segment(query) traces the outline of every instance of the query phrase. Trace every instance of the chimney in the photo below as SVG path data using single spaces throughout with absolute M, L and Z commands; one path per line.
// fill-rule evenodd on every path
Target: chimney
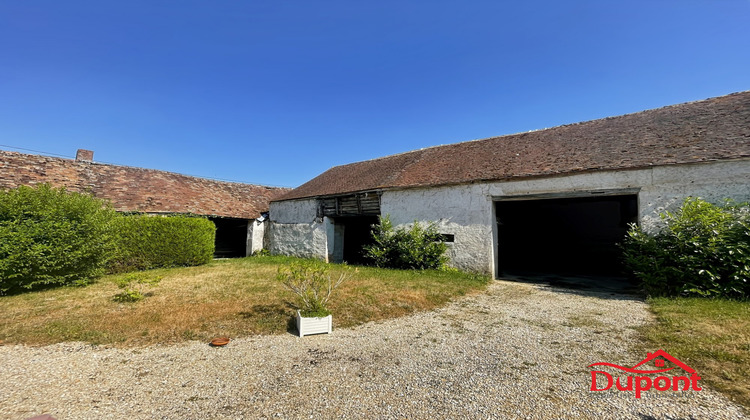
M 82 149 L 78 149 L 76 155 L 76 161 L 92 162 L 93 160 L 93 151 L 89 150 Z

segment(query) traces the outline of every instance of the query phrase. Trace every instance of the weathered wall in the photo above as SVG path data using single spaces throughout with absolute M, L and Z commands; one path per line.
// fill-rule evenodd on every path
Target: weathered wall
M 390 216 L 394 226 L 406 226 L 417 220 L 421 222 L 436 222 L 441 233 L 454 235 L 454 242 L 449 244 L 448 255 L 452 266 L 463 270 L 484 272 L 492 255 L 492 203 L 487 191 L 486 185 L 471 184 L 458 186 L 390 191 L 385 191 L 381 198 L 381 214 Z
M 324 221 L 327 236 L 328 258 L 328 262 L 340 262 L 344 261 L 344 226 L 340 224 L 334 224 L 332 220 L 326 217 Z
M 248 221 L 248 233 L 246 249 L 246 256 L 249 256 L 256 252 L 261 251 L 264 247 L 264 241 L 266 234 L 266 229 L 268 225 L 268 220 L 261 221 L 256 219 Z
M 509 197 L 551 194 L 575 194 L 593 191 L 618 190 L 636 190 L 638 195 L 640 224 L 653 231 L 661 222 L 659 213 L 669 209 L 675 209 L 687 196 L 697 196 L 720 204 L 725 197 L 740 201 L 750 201 L 750 159 L 695 164 L 666 166 L 635 170 L 594 172 L 576 175 L 431 188 L 420 188 L 384 191 L 381 198 L 381 213 L 390 215 L 394 225 L 407 225 L 416 220 L 423 222 L 436 221 L 441 233 L 455 235 L 455 241 L 449 248 L 451 265 L 463 270 L 494 273 L 496 257 L 496 237 L 493 201 Z M 316 221 L 316 200 L 309 199 L 271 203 L 272 235 L 271 241 L 274 252 L 283 254 L 327 258 L 336 234 L 328 221 Z
M 641 223 L 646 229 L 652 230 L 662 224 L 659 213 L 668 210 L 676 210 L 687 196 L 699 197 L 716 204 L 722 204 L 727 197 L 740 202 L 750 201 L 750 159 L 669 167 L 656 167 L 651 170 L 651 183 L 644 186 L 639 194 L 639 207 Z
M 308 258 L 317 258 L 327 260 L 328 254 L 326 228 L 322 220 L 316 219 L 317 211 L 317 201 L 313 199 L 303 200 L 276 202 L 271 203 L 269 215 L 270 217 L 268 249 L 272 254 L 291 255 Z
M 723 161 L 696 164 L 663 166 L 637 170 L 595 172 L 571 176 L 534 179 L 523 181 L 488 183 L 487 194 L 495 198 L 552 193 L 571 193 L 602 190 L 638 189 L 639 222 L 647 229 L 654 230 L 662 223 L 659 214 L 665 210 L 675 210 L 687 196 L 700 197 L 715 203 L 722 203 L 725 198 L 732 198 L 738 201 L 750 201 L 750 158 L 741 160 Z

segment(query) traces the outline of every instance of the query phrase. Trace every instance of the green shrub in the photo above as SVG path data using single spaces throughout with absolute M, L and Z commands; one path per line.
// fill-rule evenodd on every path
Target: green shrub
M 208 219 L 199 217 L 181 216 L 126 215 L 116 219 L 114 224 L 117 250 L 110 264 L 110 272 L 123 272 L 165 267 L 202 265 L 212 260 L 215 246 L 215 224 Z
M 144 290 L 147 287 L 155 287 L 161 281 L 162 277 L 146 273 L 131 273 L 119 278 L 118 278 L 116 282 L 119 288 L 124 290 L 113 297 L 113 300 L 117 302 L 136 302 L 141 300 L 146 297 Z
M 334 290 L 348 277 L 346 273 L 341 274 L 337 280 L 333 281 L 328 271 L 328 265 L 316 260 L 302 260 L 278 268 L 276 279 L 296 295 L 298 302 L 297 309 L 301 310 L 301 315 L 307 317 L 324 317 L 330 314 L 327 305 Z
M 14 190 L 0 191 L 0 293 L 32 288 L 43 285 L 82 284 L 102 274 L 113 249 L 111 223 L 117 216 L 114 210 L 105 202 L 87 194 L 69 192 L 62 188 L 53 188 L 47 184 L 41 184 L 34 187 L 22 186 Z
M 736 205 L 728 202 L 725 206 L 717 206 L 697 198 L 688 198 L 676 213 L 666 212 L 661 215 L 666 227 L 654 234 L 645 233 L 639 226 L 632 226 L 623 244 L 625 264 L 643 284 L 645 291 L 651 296 L 709 296 L 737 298 L 750 298 L 750 208 L 746 205 Z
M 380 223 L 373 226 L 373 243 L 364 247 L 365 257 L 377 267 L 404 269 L 440 269 L 447 263 L 448 259 L 445 255 L 448 247 L 443 241 L 435 223 L 430 223 L 425 226 L 416 221 L 408 229 L 403 227 L 395 229 L 388 215 L 380 218 Z

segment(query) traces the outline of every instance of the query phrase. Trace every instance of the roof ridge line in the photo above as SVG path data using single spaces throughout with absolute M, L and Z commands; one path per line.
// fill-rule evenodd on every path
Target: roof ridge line
M 138 170 L 158 172 L 168 174 L 177 175 L 190 178 L 233 184 L 247 185 L 252 186 L 268 188 L 293 190 L 293 187 L 284 187 L 250 183 L 238 181 L 232 181 L 186 174 L 176 172 L 157 169 L 126 165 L 107 162 L 95 161 L 81 161 L 71 158 L 53 156 L 38 154 L 25 153 L 0 149 L 0 152 L 9 153 L 13 153 L 22 155 L 42 157 L 47 159 L 51 159 L 69 161 L 73 163 L 81 163 L 91 165 L 96 165 L 105 166 L 126 168 Z
M 338 165 L 328 168 L 330 169 L 369 162 L 387 159 L 395 157 L 454 145 L 485 141 L 526 134 L 546 131 L 566 127 L 578 126 L 595 122 L 622 118 L 640 114 L 689 105 L 742 94 L 750 93 L 750 89 L 745 91 L 734 92 L 724 95 L 717 96 L 653 108 L 646 109 L 624 114 L 608 116 L 584 121 L 568 123 L 554 126 L 513 133 L 503 134 L 501 135 L 461 141 L 437 145 L 429 146 L 413 150 L 392 154 L 385 156 Z

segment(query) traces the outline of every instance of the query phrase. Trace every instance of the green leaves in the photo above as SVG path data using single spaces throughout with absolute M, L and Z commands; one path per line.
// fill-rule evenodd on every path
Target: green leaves
M 416 221 L 408 228 L 401 227 L 395 230 L 389 217 L 390 216 L 380 217 L 380 224 L 373 226 L 373 244 L 364 247 L 365 256 L 377 267 L 386 268 L 409 269 L 440 269 L 447 263 L 448 259 L 445 255 L 448 246 L 442 241 L 442 236 L 434 223 L 430 223 L 425 226 Z
M 32 188 L 24 186 L 9 191 L 0 191 L 0 294 L 43 286 L 84 284 L 108 271 L 120 272 L 159 267 L 205 264 L 213 258 L 215 225 L 205 218 L 174 216 L 169 217 L 131 216 L 118 215 L 109 203 L 89 195 L 53 188 L 45 183 Z
M 117 250 L 110 264 L 110 272 L 123 272 L 155 268 L 181 266 L 193 266 L 207 263 L 212 260 L 215 246 L 215 224 L 208 219 L 199 217 L 179 216 L 126 215 L 116 219 L 113 224 Z
M 117 279 L 118 288 L 124 290 L 113 297 L 113 300 L 117 302 L 137 302 L 147 297 L 143 290 L 147 287 L 155 287 L 162 279 L 162 277 L 146 273 L 132 273 Z
M 335 289 L 348 277 L 346 273 L 340 275 L 338 279 L 333 281 L 328 271 L 328 266 L 321 262 L 312 260 L 303 260 L 278 267 L 276 279 L 297 296 L 299 303 L 298 307 L 304 316 L 324 317 L 330 314 L 327 305 Z
M 647 293 L 654 296 L 673 296 L 678 295 L 693 296 L 745 298 L 750 297 L 750 208 L 746 205 L 737 205 L 729 201 L 723 206 L 717 206 L 697 198 L 687 198 L 679 210 L 673 213 L 667 212 L 661 214 L 666 226 L 657 234 L 646 234 L 638 226 L 632 225 L 623 244 L 625 263 L 642 282 Z
M 83 284 L 103 273 L 114 245 L 110 226 L 116 214 L 109 204 L 90 195 L 67 191 L 63 188 L 56 189 L 45 183 L 32 187 L 23 186 L 13 190 L 0 191 L 0 293 L 49 285 Z

